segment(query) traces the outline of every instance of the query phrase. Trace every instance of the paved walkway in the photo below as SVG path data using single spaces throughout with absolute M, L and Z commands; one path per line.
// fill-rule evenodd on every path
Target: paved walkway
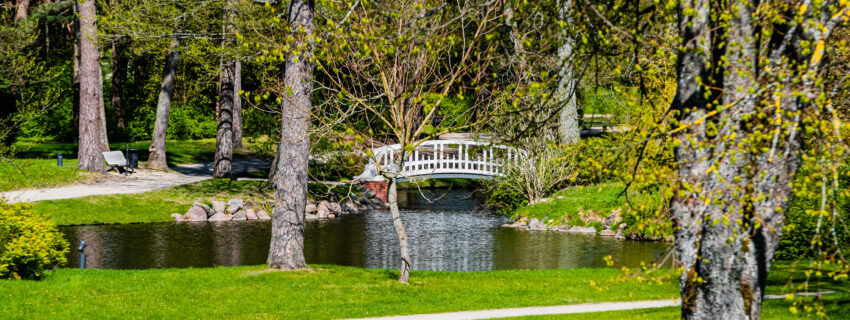
M 374 320 L 378 319 L 385 320 L 423 320 L 427 319 L 456 320 L 486 319 L 529 316 L 583 313 L 595 312 L 629 310 L 666 307 L 679 306 L 680 300 L 660 300 L 604 303 L 568 305 L 541 307 L 531 307 L 485 310 L 442 313 L 395 316 L 371 318 L 353 319 L 354 320 L 363 320 L 367 319 Z
M 140 193 L 202 181 L 212 178 L 212 163 L 187 164 L 169 168 L 173 171 L 153 171 L 141 169 L 129 176 L 124 176 L 113 172 L 107 173 L 105 178 L 89 184 L 78 184 L 52 188 L 18 190 L 0 193 L 1 197 L 12 203 L 21 202 L 75 198 L 93 195 L 120 194 Z M 233 164 L 233 173 L 235 174 L 266 169 L 271 165 L 266 161 L 255 159 L 246 159 L 244 160 L 235 160 Z

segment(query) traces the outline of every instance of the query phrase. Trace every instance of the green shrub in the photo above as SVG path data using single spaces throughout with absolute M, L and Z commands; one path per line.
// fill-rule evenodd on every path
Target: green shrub
M 65 256 L 69 249 L 69 245 L 57 228 L 55 224 L 46 217 L 35 212 L 26 204 L 8 204 L 0 199 L 0 278 L 29 279 L 39 279 L 45 276 L 47 271 L 67 263 Z
M 487 189 L 489 192 L 489 197 L 486 201 L 486 204 L 496 209 L 500 214 L 509 215 L 517 209 L 524 206 L 528 203 L 526 196 L 502 183 L 498 183 L 498 181 L 493 180 L 486 182 Z

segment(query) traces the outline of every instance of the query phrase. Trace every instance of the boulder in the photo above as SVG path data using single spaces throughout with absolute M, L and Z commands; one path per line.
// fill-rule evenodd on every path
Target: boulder
M 317 220 L 320 218 L 317 215 L 313 214 L 306 214 L 305 217 L 306 220 L 309 221 L 313 220 Z
M 307 204 L 305 208 L 305 212 L 308 214 L 311 214 L 316 212 L 317 210 L 317 206 L 314 204 Z
M 211 207 L 203 203 L 199 202 L 196 202 L 192 205 L 200 207 L 206 211 L 207 217 L 211 216 L 216 213 L 215 212 Z
M 600 231 L 599 235 L 602 236 L 607 236 L 612 237 L 616 235 L 617 234 L 613 231 L 609 229 L 605 229 L 605 230 Z
M 570 228 L 568 232 L 573 233 L 591 234 L 595 234 L 597 230 L 593 227 L 585 227 L 575 226 L 571 228 Z
M 227 221 L 231 220 L 232 217 L 233 216 L 222 213 L 217 213 L 210 217 L 209 217 L 208 221 Z
M 335 219 L 336 217 L 336 215 L 334 214 L 329 214 L 327 218 L 330 219 Z
M 536 230 L 545 231 L 549 230 L 548 229 L 548 225 L 545 223 L 541 222 L 537 224 L 537 226 Z
M 177 221 L 181 221 L 182 219 L 182 215 L 178 213 L 172 213 L 171 216 L 173 218 Z
M 246 217 L 249 220 L 256 220 L 259 218 L 253 209 L 247 209 L 246 211 L 245 209 Z
M 271 220 L 271 218 L 265 210 L 260 210 L 256 213 L 259 220 Z
M 182 221 L 206 221 L 207 219 L 207 215 L 205 211 L 201 207 L 193 206 L 187 212 L 187 213 L 182 216 Z
M 619 209 L 614 209 L 611 214 L 607 216 L 603 222 L 603 229 L 611 229 L 611 226 L 616 225 L 621 221 L 620 212 L 622 211 Z
M 369 201 L 374 205 L 375 205 L 379 207 L 383 207 L 384 206 L 384 202 L 379 198 L 373 198 Z
M 338 214 L 342 212 L 342 208 L 340 204 L 335 202 L 331 203 L 329 205 L 330 212 L 334 214 Z
M 365 205 L 371 205 L 371 201 L 368 199 L 370 198 L 362 197 L 357 200 L 360 204 Z
M 623 235 L 622 231 L 618 231 L 615 235 L 614 238 L 618 240 L 624 240 L 627 238 Z
M 351 214 L 360 212 L 356 205 L 352 202 L 348 201 L 343 205 L 342 209 L 342 213 L 347 214 Z
M 569 225 L 559 225 L 556 230 L 562 232 L 567 232 L 573 227 Z
M 228 213 L 233 214 L 234 214 L 238 212 L 242 209 L 243 209 L 243 204 L 242 200 L 238 199 L 232 199 L 227 202 L 227 209 Z
M 365 198 L 367 198 L 367 200 L 373 198 L 374 198 L 378 195 L 373 191 L 371 190 L 367 190 L 364 194 Z
M 528 227 L 531 229 L 537 229 L 537 227 L 540 223 L 538 219 L 536 218 L 532 218 L 528 223 Z
M 222 201 L 212 201 L 212 206 L 214 213 L 225 213 L 226 203 Z
M 247 220 L 246 210 L 241 210 L 236 213 L 232 215 L 232 220 L 236 221 Z
M 329 204 L 327 201 L 322 201 L 318 206 L 316 213 L 319 219 L 323 219 L 327 218 L 330 213 Z

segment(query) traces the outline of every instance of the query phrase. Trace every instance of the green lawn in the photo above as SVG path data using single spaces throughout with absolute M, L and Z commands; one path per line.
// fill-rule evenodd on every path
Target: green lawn
M 77 159 L 68 159 L 64 160 L 63 167 L 58 167 L 56 159 L 10 159 L 11 163 L 4 161 L 0 161 L 0 192 L 28 188 L 44 188 L 76 183 L 89 180 L 93 180 L 95 176 L 76 169 L 77 165 Z
M 170 213 L 185 213 L 196 200 L 209 200 L 218 198 L 226 200 L 231 198 L 250 199 L 261 199 L 272 198 L 271 191 L 266 189 L 265 181 L 232 181 L 228 179 L 212 179 L 195 183 L 143 193 L 134 194 L 100 195 L 69 199 L 40 201 L 32 203 L 33 209 L 39 212 L 48 214 L 56 224 L 86 224 L 95 222 L 124 223 L 140 221 L 142 222 L 171 221 Z
M 199 140 L 167 140 L 167 163 L 171 166 L 190 163 L 205 162 L 213 161 L 215 149 L 215 139 L 203 139 Z M 15 143 L 15 158 L 42 159 L 55 158 L 57 153 L 61 152 L 66 159 L 71 159 L 76 158 L 77 148 L 77 143 L 50 142 L 34 141 L 23 140 Z M 138 149 L 140 161 L 147 161 L 149 153 L 148 149 L 150 145 L 151 141 L 131 142 L 128 147 Z M 125 146 L 129 142 L 116 142 L 110 143 L 110 147 L 114 150 L 125 150 Z M 245 150 L 237 150 L 234 152 L 236 156 L 244 156 L 249 153 Z
M 605 284 L 621 275 L 620 271 L 613 269 L 592 269 L 462 272 L 435 272 L 413 271 L 410 286 L 397 284 L 397 271 L 334 266 L 312 266 L 313 271 L 291 272 L 263 272 L 263 266 L 194 269 L 106 270 L 60 269 L 42 281 L 0 280 L 0 318 L 26 318 L 71 319 L 94 318 L 197 319 L 202 318 L 319 319 L 441 312 L 512 307 L 673 298 L 678 294 L 672 284 L 644 284 L 633 282 Z
M 624 202 L 624 198 L 618 196 L 623 189 L 622 185 L 614 183 L 608 183 L 599 185 L 571 187 L 560 191 L 550 196 L 551 201 L 539 203 L 529 206 L 519 208 L 514 212 L 517 216 L 541 219 L 545 217 L 574 224 L 579 217 L 579 211 L 594 212 L 603 217 L 607 216 L 614 209 L 622 206 Z M 559 196 L 563 198 L 558 199 Z

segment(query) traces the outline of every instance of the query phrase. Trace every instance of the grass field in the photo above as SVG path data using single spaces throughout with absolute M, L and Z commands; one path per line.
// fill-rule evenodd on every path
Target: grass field
M 610 285 L 605 282 L 621 275 L 620 271 L 612 269 L 589 269 L 474 272 L 435 272 L 413 271 L 410 286 L 397 284 L 397 271 L 333 266 L 312 266 L 313 271 L 295 272 L 263 272 L 263 266 L 198 269 L 121 270 L 94 270 L 60 269 L 41 282 L 0 280 L 0 318 L 81 319 L 85 318 L 156 319 L 240 318 L 261 319 L 326 319 L 528 306 L 672 298 L 677 294 L 672 284 L 643 284 L 632 282 Z M 592 279 L 597 286 L 590 286 Z
M 233 198 L 248 199 L 263 199 L 273 197 L 263 181 L 232 181 L 228 179 L 212 179 L 195 183 L 143 193 L 134 194 L 100 195 L 69 199 L 40 201 L 31 203 L 35 211 L 48 214 L 56 224 L 85 224 L 97 222 L 124 223 L 140 221 L 142 222 L 171 221 L 170 213 L 185 213 L 196 200 L 207 200 L 219 198 L 226 200 Z
M 579 187 L 574 187 L 561 190 L 550 196 L 551 201 L 539 203 L 517 209 L 514 214 L 521 217 L 525 217 L 542 219 L 547 216 L 550 219 L 560 220 L 573 223 L 579 218 L 579 211 L 595 212 L 603 216 L 607 216 L 612 210 L 623 205 L 625 199 L 617 196 L 623 189 L 622 185 L 614 183 L 607 183 L 598 185 Z
M 28 188 L 43 188 L 52 187 L 86 181 L 93 180 L 95 176 L 79 170 L 77 170 L 77 159 L 71 159 L 64 160 L 63 167 L 58 167 L 56 159 L 9 159 L 9 161 L 0 161 L 0 192 Z

